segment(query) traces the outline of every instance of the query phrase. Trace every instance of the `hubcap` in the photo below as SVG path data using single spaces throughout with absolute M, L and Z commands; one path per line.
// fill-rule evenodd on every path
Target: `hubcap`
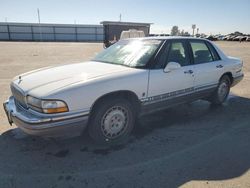
M 101 126 L 102 132 L 106 138 L 113 139 L 123 134 L 123 133 L 126 129 L 128 122 L 128 110 L 120 106 L 115 106 L 107 110 L 107 111 L 104 115 L 101 122 Z
M 222 101 L 225 99 L 226 95 L 227 97 L 229 87 L 227 83 L 225 82 L 223 82 L 219 85 L 218 90 L 218 96 L 221 102 Z

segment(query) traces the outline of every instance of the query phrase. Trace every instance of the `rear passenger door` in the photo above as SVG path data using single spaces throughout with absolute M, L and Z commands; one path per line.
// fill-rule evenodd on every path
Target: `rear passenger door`
M 189 40 L 191 55 L 192 60 L 193 58 L 194 70 L 195 75 L 194 84 L 196 89 L 207 89 L 211 88 L 216 87 L 220 78 L 223 73 L 224 69 L 223 65 L 221 63 L 220 57 L 211 44 L 203 40 Z

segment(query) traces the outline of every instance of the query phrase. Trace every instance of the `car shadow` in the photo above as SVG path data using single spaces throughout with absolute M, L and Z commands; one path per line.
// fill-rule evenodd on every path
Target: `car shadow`
M 249 114 L 250 108 L 250 99 L 231 95 L 225 105 L 219 107 L 211 106 L 208 102 L 200 101 L 185 105 L 181 105 L 170 109 L 142 117 L 137 121 L 135 129 L 125 145 L 101 146 L 92 142 L 86 133 L 80 137 L 63 140 L 43 139 L 26 135 L 16 128 L 4 132 L 0 137 L 0 187 L 25 187 L 29 186 L 36 187 L 130 187 L 178 187 L 191 181 L 198 180 L 206 181 L 211 180 L 225 180 L 241 176 L 250 169 L 250 118 Z

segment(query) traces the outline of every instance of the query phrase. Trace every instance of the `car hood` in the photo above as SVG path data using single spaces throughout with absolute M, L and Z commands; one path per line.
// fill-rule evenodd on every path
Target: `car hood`
M 104 63 L 98 62 L 91 61 L 87 62 L 53 67 L 48 67 L 36 70 L 23 74 L 19 76 L 15 77 L 12 84 L 20 88 L 23 92 L 27 94 L 33 90 L 38 90 L 38 89 L 44 93 L 50 93 L 61 88 L 64 88 L 73 84 L 80 82 L 87 82 L 94 79 L 111 75 L 112 74 L 127 71 L 131 69 L 131 68 L 123 66 Z

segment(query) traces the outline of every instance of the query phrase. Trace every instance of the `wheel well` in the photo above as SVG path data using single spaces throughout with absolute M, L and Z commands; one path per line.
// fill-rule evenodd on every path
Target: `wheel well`
M 93 114 L 94 110 L 95 110 L 96 106 L 105 100 L 109 99 L 109 98 L 113 99 L 111 98 L 122 98 L 127 100 L 135 107 L 135 111 L 137 115 L 140 112 L 141 106 L 140 102 L 136 94 L 130 91 L 115 91 L 117 92 L 112 92 L 104 95 L 97 99 L 94 103 L 91 108 L 91 110 L 90 114 Z
M 233 77 L 231 72 L 226 72 L 228 73 L 224 73 L 221 77 L 220 80 L 224 75 L 225 77 L 225 75 L 229 77 L 230 81 L 230 84 L 234 83 L 233 82 Z

